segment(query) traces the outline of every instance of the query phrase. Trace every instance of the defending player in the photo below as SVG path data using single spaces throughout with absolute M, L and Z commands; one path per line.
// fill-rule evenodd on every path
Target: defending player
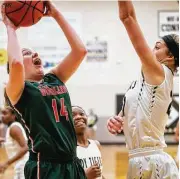
M 154 50 L 150 49 L 141 31 L 137 21 L 133 5 L 131 1 L 119 1 L 119 16 L 125 27 L 136 52 L 140 59 L 142 66 L 142 70 L 138 80 L 133 82 L 129 89 L 125 94 L 123 108 L 119 115 L 108 120 L 108 128 L 111 133 L 118 133 L 122 128 L 122 119 L 124 123 L 123 127 L 127 145 L 129 150 L 129 160 L 128 179 L 137 179 L 141 178 L 150 179 L 161 178 L 179 179 L 178 170 L 174 161 L 167 153 L 163 152 L 163 148 L 166 147 L 164 136 L 165 125 L 166 125 L 172 100 L 173 75 L 179 65 L 179 35 L 169 35 L 165 36 L 155 44 Z

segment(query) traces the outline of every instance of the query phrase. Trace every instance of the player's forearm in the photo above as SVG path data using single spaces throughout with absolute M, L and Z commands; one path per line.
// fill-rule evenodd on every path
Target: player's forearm
M 58 10 L 57 13 L 53 16 L 54 18 L 57 22 L 61 28 L 65 35 L 71 47 L 72 51 L 75 51 L 76 53 L 80 52 L 78 53 L 86 53 L 86 49 L 83 43 L 75 31 L 63 16 Z
M 22 148 L 21 148 L 14 157 L 13 157 L 6 162 L 7 165 L 10 165 L 23 157 L 27 152 L 28 151 L 28 147 L 27 146 Z
M 13 61 L 20 62 L 23 64 L 23 58 L 21 50 L 17 36 L 16 32 L 13 28 L 9 27 L 7 27 L 8 41 L 7 52 L 8 50 L 8 60 L 10 64 L 11 65 Z
M 119 11 L 119 16 L 122 21 L 126 20 L 128 17 L 131 17 L 136 20 L 136 17 L 134 8 L 132 2 L 129 0 L 127 1 L 118 1 Z

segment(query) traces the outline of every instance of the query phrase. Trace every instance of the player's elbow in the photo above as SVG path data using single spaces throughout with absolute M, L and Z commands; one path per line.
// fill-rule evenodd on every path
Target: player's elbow
M 9 73 L 12 78 L 17 78 L 18 77 L 19 78 L 20 77 L 24 78 L 25 74 L 24 73 L 24 67 L 23 62 L 16 60 L 12 60 L 14 61 L 10 64 L 9 69 Z
M 121 13 L 119 17 L 121 21 L 123 24 L 128 24 L 132 23 L 135 19 L 135 17 L 134 17 L 130 14 L 123 15 Z
M 121 21 L 123 23 L 127 21 L 129 21 L 129 16 L 125 15 L 127 16 L 121 15 L 120 14 L 119 18 Z
M 23 62 L 17 60 L 13 60 L 11 64 L 11 68 L 9 68 L 17 71 L 22 71 L 24 68 Z
M 87 49 L 84 47 L 82 47 L 78 49 L 78 53 L 81 57 L 85 57 L 85 56 L 87 53 Z

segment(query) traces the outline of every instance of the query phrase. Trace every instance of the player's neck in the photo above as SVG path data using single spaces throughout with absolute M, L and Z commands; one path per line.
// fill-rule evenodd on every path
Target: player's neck
M 33 82 L 40 83 L 42 80 L 28 79 L 26 79 L 26 81 L 31 82 Z
M 25 81 L 31 82 L 35 82 L 39 83 L 44 79 L 42 77 L 36 76 L 27 76 L 29 75 L 25 76 Z
M 88 139 L 86 134 L 81 134 L 77 135 L 77 142 L 79 146 L 86 147 L 89 145 Z

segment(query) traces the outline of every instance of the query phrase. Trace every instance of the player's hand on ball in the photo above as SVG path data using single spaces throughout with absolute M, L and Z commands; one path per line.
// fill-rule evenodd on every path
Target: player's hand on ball
M 85 172 L 86 174 L 87 179 L 96 179 L 96 178 L 101 176 L 101 170 L 97 163 L 91 166 L 92 167 L 87 168 Z
M 124 125 L 123 117 L 119 116 L 112 116 L 114 117 L 110 117 L 107 122 L 107 126 L 108 130 L 111 134 L 116 134 L 120 133 L 123 129 L 123 123 Z
M 55 5 L 49 0 L 47 1 L 45 1 L 46 11 L 44 15 L 45 16 L 55 17 L 58 11 Z
M 15 26 L 9 19 L 6 15 L 5 12 L 5 4 L 3 4 L 1 5 L 1 9 L 2 19 L 3 21 L 6 26 L 6 27 L 10 27 L 15 30 L 16 30 L 19 28 Z

